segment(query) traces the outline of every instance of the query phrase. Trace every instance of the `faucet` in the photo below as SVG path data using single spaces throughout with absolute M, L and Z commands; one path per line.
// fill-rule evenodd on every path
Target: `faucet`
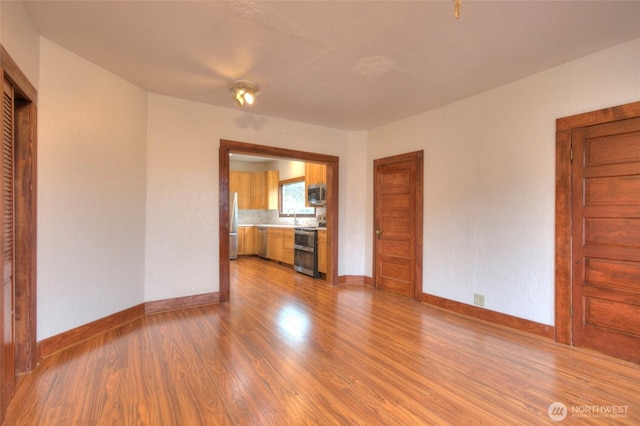
M 296 211 L 295 208 L 289 208 L 287 211 L 287 216 L 289 216 L 291 211 L 293 210 L 294 218 L 294 224 L 295 226 L 298 222 L 297 221 Z

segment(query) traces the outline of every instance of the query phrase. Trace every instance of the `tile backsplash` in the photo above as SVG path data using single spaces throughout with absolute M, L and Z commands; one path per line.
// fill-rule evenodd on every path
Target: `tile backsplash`
M 240 209 L 238 212 L 238 224 L 269 224 L 294 225 L 294 219 L 293 215 L 290 216 L 280 217 L 278 210 L 250 210 Z M 316 226 L 317 222 L 316 217 L 297 217 L 297 224 L 303 226 Z M 319 214 L 326 214 L 325 211 L 320 212 L 319 210 L 327 210 L 325 209 L 316 209 Z

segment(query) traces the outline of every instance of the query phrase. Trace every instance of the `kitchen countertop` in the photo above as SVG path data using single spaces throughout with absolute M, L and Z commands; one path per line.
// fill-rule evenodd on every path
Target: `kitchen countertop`
M 321 230 L 326 230 L 326 227 L 319 227 L 308 225 L 303 225 L 297 224 L 299 225 L 283 224 L 238 224 L 238 227 L 251 227 L 255 226 L 271 228 L 311 228 Z

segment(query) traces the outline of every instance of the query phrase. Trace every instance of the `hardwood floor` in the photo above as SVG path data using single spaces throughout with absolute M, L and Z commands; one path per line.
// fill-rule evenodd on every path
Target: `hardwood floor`
M 231 302 L 151 315 L 105 333 L 47 357 L 32 373 L 20 378 L 6 417 L 6 425 L 320 425 L 519 424 L 554 424 L 547 413 L 551 403 L 561 402 L 569 412 L 562 424 L 640 424 L 640 366 L 586 350 L 557 344 L 551 341 L 445 312 L 413 300 L 357 286 L 332 287 L 279 265 L 250 257 L 231 262 Z

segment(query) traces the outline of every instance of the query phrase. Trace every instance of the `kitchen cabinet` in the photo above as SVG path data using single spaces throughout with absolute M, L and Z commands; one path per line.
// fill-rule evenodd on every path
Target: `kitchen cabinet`
M 318 184 L 326 184 L 326 165 L 322 164 L 309 163 L 305 163 L 305 194 L 307 193 L 309 185 Z M 308 207 L 312 207 L 306 200 L 304 204 Z M 305 199 L 307 198 L 305 195 Z
M 230 171 L 229 176 L 229 193 L 236 192 L 238 193 L 238 209 L 251 209 L 251 172 Z
M 268 259 L 281 262 L 283 259 L 284 242 L 284 238 L 283 233 L 284 229 L 280 228 L 268 228 Z
M 318 183 L 326 184 L 326 165 L 322 164 L 309 163 L 305 163 L 305 185 L 307 186 L 311 184 L 320 184 Z
M 271 170 L 266 172 L 266 184 L 267 204 L 266 209 L 271 210 L 279 210 L 279 172 L 276 170 Z
M 294 260 L 294 229 L 290 228 L 286 228 L 288 229 L 283 229 L 283 255 L 282 262 L 293 266 Z
M 293 266 L 294 254 L 294 228 L 268 228 L 268 259 L 288 264 Z
M 238 227 L 238 255 L 253 255 L 257 254 L 256 235 L 256 227 L 246 227 Z
M 318 271 L 322 273 L 327 273 L 327 230 L 318 230 L 318 244 L 317 248 L 318 252 L 317 251 L 318 263 Z
M 264 172 L 251 172 L 250 183 L 250 209 L 265 210 L 266 208 L 266 177 Z
M 278 210 L 279 173 L 276 169 L 265 172 L 254 172 L 230 171 L 229 178 L 229 191 L 238 193 L 238 209 L 274 210 Z

